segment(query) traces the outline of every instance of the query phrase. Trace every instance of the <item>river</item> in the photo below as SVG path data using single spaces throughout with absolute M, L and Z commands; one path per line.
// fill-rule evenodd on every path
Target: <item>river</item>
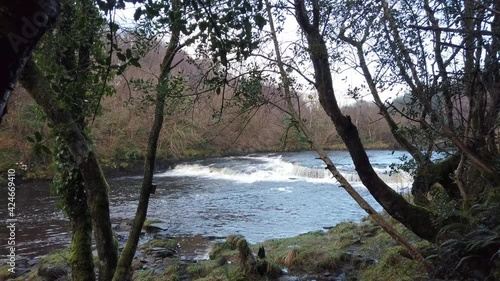
M 231 234 L 242 234 L 251 242 L 260 242 L 272 238 L 291 237 L 299 234 L 332 226 L 343 221 L 357 221 L 366 215 L 328 173 L 314 152 L 252 154 L 244 156 L 222 157 L 180 162 L 173 168 L 155 173 L 156 192 L 151 198 L 148 218 L 161 220 L 156 226 L 163 227 L 168 235 L 181 237 L 200 236 L 224 237 Z M 33 181 L 19 184 L 16 191 L 16 236 L 17 254 L 28 257 L 39 256 L 69 244 L 70 238 L 67 219 L 57 207 L 57 199 L 49 194 L 49 181 Z M 113 224 L 131 220 L 134 214 L 141 181 L 141 175 L 130 175 L 108 179 L 111 187 L 111 212 Z M 405 153 L 398 151 L 377 150 L 367 152 L 376 171 L 391 187 L 400 192 L 407 192 L 412 177 L 404 173 L 391 174 L 389 164 L 400 162 Z M 352 183 L 361 195 L 379 211 L 379 206 L 360 182 L 348 153 L 342 151 L 328 152 L 337 167 Z M 0 214 L 4 219 L 7 215 L 7 196 L 0 196 Z M 7 228 L 1 228 L 0 245 L 7 245 Z

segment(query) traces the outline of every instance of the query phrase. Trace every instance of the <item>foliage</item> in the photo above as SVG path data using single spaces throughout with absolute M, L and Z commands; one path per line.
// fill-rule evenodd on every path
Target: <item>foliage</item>
M 439 247 L 434 255 L 430 257 L 435 260 L 438 265 L 436 275 L 441 278 L 466 278 L 490 280 L 494 280 L 498 275 L 500 267 L 499 262 L 500 258 L 498 250 L 500 247 L 500 234 L 499 219 L 500 203 L 496 201 L 487 205 L 485 201 L 474 205 L 469 209 L 460 213 L 466 220 L 456 222 L 448 225 L 441 230 L 441 239 Z

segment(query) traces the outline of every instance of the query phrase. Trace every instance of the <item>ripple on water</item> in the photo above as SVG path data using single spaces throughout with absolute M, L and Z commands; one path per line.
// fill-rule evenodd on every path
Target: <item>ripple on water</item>
M 167 234 L 173 236 L 193 236 L 197 235 L 223 237 L 235 233 L 245 235 L 250 242 L 258 242 L 272 238 L 288 237 L 334 225 L 344 220 L 357 220 L 366 215 L 339 185 L 327 177 L 317 180 L 313 178 L 323 177 L 323 164 L 316 159 L 314 154 L 309 152 L 300 153 L 260 154 L 243 157 L 220 158 L 184 163 L 204 170 L 193 175 L 172 176 L 165 173 L 155 176 L 157 191 L 151 198 L 148 217 L 164 221 Z M 56 207 L 56 199 L 49 195 L 49 182 L 29 182 L 22 185 L 16 195 L 16 206 L 20 206 L 18 210 L 20 254 L 36 255 L 61 246 L 69 244 L 70 239 L 66 218 Z M 129 177 L 108 180 L 111 186 L 111 213 L 113 222 L 120 221 L 130 221 L 134 216 L 142 177 L 133 175 Z M 389 151 L 378 151 L 368 153 L 377 164 L 377 169 L 382 170 L 398 158 Z M 352 169 L 348 153 L 342 152 L 332 152 L 333 159 L 344 169 Z M 380 206 L 371 198 L 368 191 L 359 182 L 354 186 L 377 210 L 381 210 Z M 6 229 L 0 229 L 0 244 L 6 244 Z M 6 206 L 6 197 L 0 197 L 0 205 Z M 195 241 L 186 240 L 185 247 L 190 243 Z M 4 215 L 6 211 L 0 209 L 0 215 Z M 396 189 L 400 183 L 394 183 Z M 205 170 L 204 166 L 213 168 Z M 223 173 L 223 177 L 215 175 Z

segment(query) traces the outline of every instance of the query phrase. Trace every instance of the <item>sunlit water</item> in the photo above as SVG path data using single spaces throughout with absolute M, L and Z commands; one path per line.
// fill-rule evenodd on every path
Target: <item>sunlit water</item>
M 166 171 L 155 173 L 156 192 L 151 198 L 148 216 L 162 221 L 158 226 L 167 229 L 165 233 L 171 236 L 211 236 L 222 237 L 232 234 L 242 234 L 251 242 L 258 242 L 273 238 L 288 237 L 334 225 L 343 221 L 358 220 L 366 215 L 328 173 L 324 165 L 313 152 L 300 152 L 296 153 L 254 154 L 245 156 L 225 157 L 183 162 Z M 19 185 L 16 194 L 17 242 L 17 254 L 27 256 L 40 255 L 69 244 L 70 238 L 66 219 L 56 206 L 56 199 L 49 195 L 49 182 L 30 182 Z M 108 180 L 111 186 L 111 209 L 113 224 L 133 219 L 141 180 L 140 174 Z M 404 152 L 380 151 L 368 151 L 370 160 L 378 174 L 395 190 L 403 193 L 411 183 L 411 176 L 402 173 L 391 175 L 389 165 L 398 162 Z M 378 210 L 382 209 L 371 197 L 356 175 L 352 162 L 347 152 L 330 152 L 331 157 L 339 169 L 352 183 L 362 196 Z M 1 215 L 6 219 L 7 197 L 0 195 Z M 7 229 L 2 228 L 0 243 L 6 245 Z

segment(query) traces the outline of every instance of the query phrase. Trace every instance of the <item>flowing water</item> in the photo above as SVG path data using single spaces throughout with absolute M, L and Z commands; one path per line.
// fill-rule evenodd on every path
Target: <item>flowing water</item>
M 255 154 L 244 156 L 225 157 L 181 162 L 174 167 L 155 174 L 156 192 L 151 198 L 148 217 L 162 220 L 156 226 L 166 229 L 165 233 L 171 236 L 186 237 L 224 237 L 231 234 L 242 234 L 251 242 L 258 242 L 273 238 L 288 237 L 334 225 L 343 221 L 358 220 L 366 215 L 328 173 L 324 165 L 312 151 L 291 153 Z M 67 219 L 56 206 L 56 199 L 48 194 L 50 182 L 27 182 L 19 185 L 16 191 L 16 209 L 17 227 L 16 242 L 18 255 L 37 256 L 69 244 L 70 238 Z M 111 211 L 113 223 L 128 221 L 134 217 L 141 180 L 140 174 L 108 179 L 111 186 Z M 380 151 L 368 151 L 371 162 L 377 172 L 391 187 L 400 192 L 405 192 L 411 183 L 411 176 L 402 173 L 391 174 L 390 164 L 399 162 L 404 152 Z M 365 187 L 360 182 L 348 153 L 344 152 L 329 152 L 332 159 L 339 169 L 355 187 L 378 211 L 382 209 L 371 197 Z M 0 197 L 1 210 L 0 215 L 6 219 L 7 195 Z M 6 245 L 7 229 L 1 229 L 0 245 Z

